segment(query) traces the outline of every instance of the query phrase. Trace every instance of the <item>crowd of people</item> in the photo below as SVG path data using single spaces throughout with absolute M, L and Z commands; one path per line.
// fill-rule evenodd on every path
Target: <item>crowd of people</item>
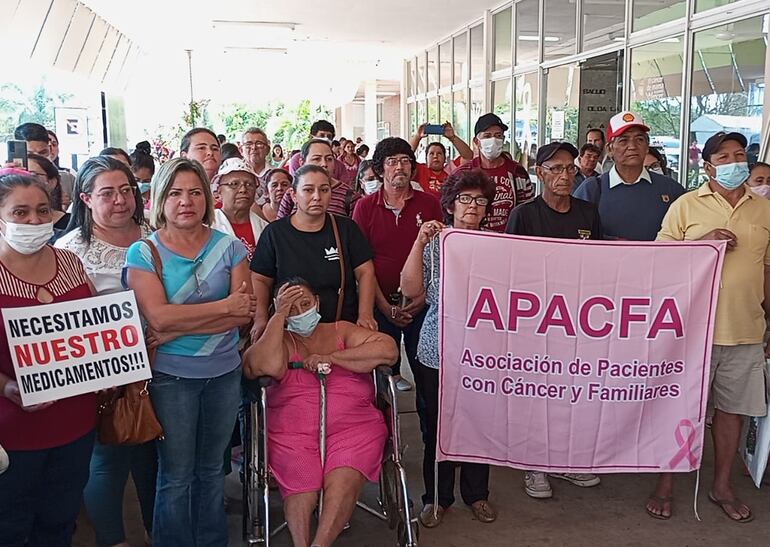
M 33 406 L 23 406 L 4 331 L 0 326 L 0 545 L 70 545 L 82 501 L 100 546 L 127 546 L 122 503 L 129 473 L 135 486 L 147 542 L 158 546 L 227 545 L 224 480 L 232 439 L 246 400 L 241 379 L 270 375 L 268 436 L 272 474 L 284 499 L 285 516 L 295 545 L 329 546 L 345 527 L 364 482 L 378 477 L 387 430 L 382 415 L 374 406 L 371 371 L 380 364 L 391 365 L 398 390 L 414 392 L 424 445 L 421 525 L 436 528 L 454 501 L 455 470 L 460 467 L 460 495 L 480 523 L 494 522 L 498 512 L 489 499 L 489 465 L 441 462 L 435 475 L 440 357 L 438 334 L 440 259 L 436 237 L 442 230 L 463 229 L 552 238 L 649 241 L 726 240 L 727 249 L 718 304 L 711 369 L 715 472 L 708 496 L 736 523 L 753 519 L 752 510 L 736 497 L 729 483 L 743 417 L 765 415 L 765 319 L 770 313 L 770 167 L 763 162 L 748 166 L 745 136 L 718 132 L 702 146 L 706 183 L 690 193 L 667 175 L 665 156 L 650 146 L 649 129 L 635 112 L 622 112 L 612 117 L 605 131 L 590 128 L 583 143 L 551 142 L 537 149 L 534 172 L 542 190 L 538 196 L 528 171 L 505 151 L 506 124 L 491 112 L 476 121 L 471 143 L 463 142 L 448 121 L 430 143 L 423 124 L 409 141 L 392 136 L 377 143 L 369 160 L 366 144 L 337 137 L 333 123 L 317 120 L 300 150 L 287 153 L 259 127 L 246 128 L 237 145 L 203 127 L 193 128 L 181 139 L 178 157 L 157 164 L 146 141 L 130 152 L 110 147 L 84 162 L 75 176 L 58 167 L 57 136 L 36 124 L 23 124 L 15 133 L 30 151 L 26 168 L 8 164 L 0 173 L 0 308 L 35 306 L 133 290 L 146 327 L 146 345 L 156 350 L 149 394 L 164 437 L 138 445 L 107 445 L 96 439 L 96 395 L 88 394 Z M 552 497 L 552 477 L 585 488 L 601 483 L 595 474 L 524 472 L 524 490 L 533 498 Z M 671 518 L 672 475 L 662 475 L 644 508 L 652 518 Z M 318 372 L 328 377 L 327 454 L 319 460 Z M 328 503 L 313 533 L 312 514 L 322 491 Z M 415 386 L 400 372 L 409 366 Z

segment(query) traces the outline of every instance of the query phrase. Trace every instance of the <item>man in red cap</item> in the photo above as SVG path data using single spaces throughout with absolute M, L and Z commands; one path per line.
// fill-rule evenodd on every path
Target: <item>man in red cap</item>
M 649 129 L 637 114 L 625 110 L 611 117 L 607 131 L 609 152 L 614 160 L 614 166 L 600 176 L 587 179 L 576 189 L 573 196 L 597 204 L 605 238 L 644 241 L 654 240 L 671 203 L 685 192 L 683 187 L 674 181 L 656 173 L 650 173 L 643 166 L 649 147 Z

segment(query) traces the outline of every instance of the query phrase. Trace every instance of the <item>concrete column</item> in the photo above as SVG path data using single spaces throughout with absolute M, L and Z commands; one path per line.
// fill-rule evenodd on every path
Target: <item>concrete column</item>
M 364 141 L 373 149 L 377 142 L 377 80 L 367 80 L 365 84 L 364 127 Z
M 341 107 L 341 120 L 336 129 L 337 138 L 343 136 L 349 139 L 352 138 L 353 129 L 355 122 L 353 103 L 349 102 Z

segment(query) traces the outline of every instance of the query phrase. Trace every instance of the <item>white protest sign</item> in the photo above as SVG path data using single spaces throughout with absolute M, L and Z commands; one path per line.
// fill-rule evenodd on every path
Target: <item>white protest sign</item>
M 23 404 L 27 406 L 60 399 L 147 379 L 152 377 L 138 310 L 133 290 L 85 299 L 37 306 L 3 309 L 3 318 L 13 365 Z

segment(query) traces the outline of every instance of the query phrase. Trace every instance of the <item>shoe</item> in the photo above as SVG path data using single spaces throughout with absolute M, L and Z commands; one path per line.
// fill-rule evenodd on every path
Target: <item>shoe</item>
M 529 471 L 524 474 L 525 491 L 530 497 L 538 499 L 544 499 L 551 498 L 553 494 L 551 486 L 546 473 L 540 472 Z
M 551 477 L 567 481 L 579 487 L 591 487 L 599 485 L 601 481 L 597 475 L 593 474 L 577 474 L 567 473 L 561 474 L 555 473 L 550 475 Z
M 397 380 L 397 381 L 395 385 L 397 390 L 401 392 L 404 392 L 412 390 L 413 386 L 409 381 L 402 377 Z
M 434 516 L 434 504 L 430 503 L 425 505 L 419 515 L 419 520 L 425 528 L 433 528 L 437 526 L 441 523 L 446 509 L 439 505 Z
M 490 523 L 495 521 L 497 517 L 497 512 L 491 504 L 486 500 L 480 500 L 471 504 L 472 513 L 477 520 L 483 523 Z
M 9 466 L 9 457 L 7 453 L 4 448 L 0 445 L 0 474 L 6 471 Z

